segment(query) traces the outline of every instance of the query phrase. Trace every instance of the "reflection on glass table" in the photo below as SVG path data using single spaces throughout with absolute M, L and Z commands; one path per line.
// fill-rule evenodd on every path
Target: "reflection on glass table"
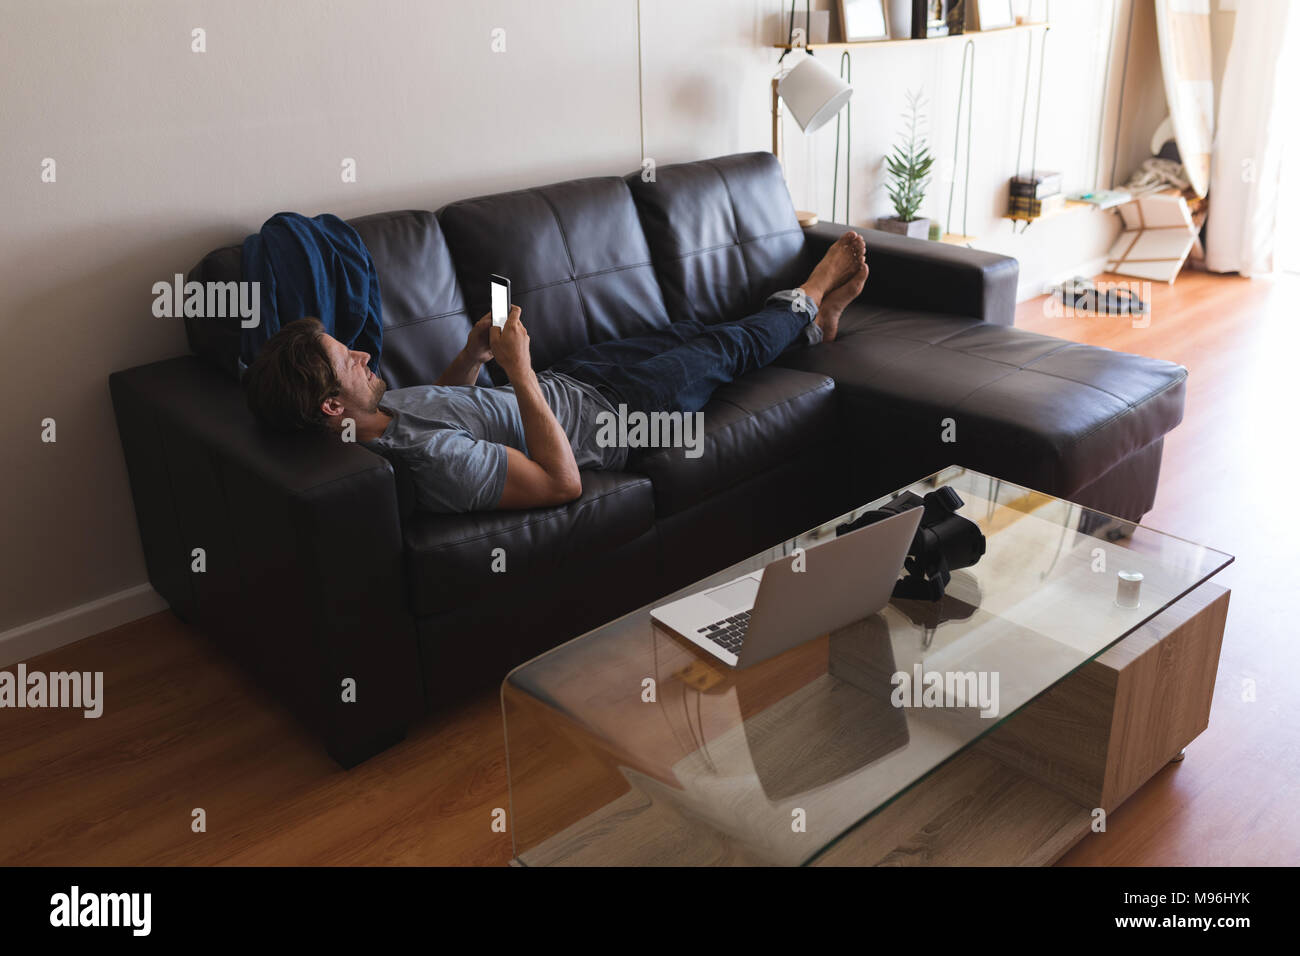
M 515 669 L 502 687 L 516 859 L 520 864 L 803 864 L 1084 664 L 1141 626 L 1233 560 L 1226 554 L 973 472 L 953 468 L 904 489 L 920 495 L 947 484 L 965 501 L 959 513 L 976 523 L 987 539 L 987 551 L 974 566 L 954 572 L 941 602 L 895 599 L 881 612 L 746 670 L 735 670 L 652 623 L 648 606 L 577 638 Z M 835 537 L 835 528 L 889 501 L 889 495 L 777 545 L 655 603 L 725 582 L 800 548 L 812 549 Z M 1128 608 L 1117 602 L 1120 574 L 1141 575 L 1139 605 Z

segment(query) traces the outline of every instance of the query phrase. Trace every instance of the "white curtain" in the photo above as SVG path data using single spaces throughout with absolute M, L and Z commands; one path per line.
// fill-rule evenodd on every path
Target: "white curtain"
M 1288 190 L 1282 190 L 1284 169 L 1290 167 L 1288 178 L 1300 174 L 1300 164 L 1286 156 L 1291 127 L 1296 123 L 1297 63 L 1300 59 L 1300 8 L 1293 0 L 1242 0 L 1237 4 L 1234 29 L 1223 78 L 1211 177 L 1210 208 L 1206 241 L 1206 266 L 1214 272 L 1237 272 L 1246 276 L 1271 273 L 1276 267 L 1280 202 Z

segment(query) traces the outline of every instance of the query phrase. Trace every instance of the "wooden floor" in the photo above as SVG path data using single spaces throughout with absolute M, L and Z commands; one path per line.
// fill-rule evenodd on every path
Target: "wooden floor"
M 509 835 L 492 832 L 492 810 L 508 803 L 498 695 L 490 691 L 452 717 L 424 720 L 403 743 L 348 773 L 339 771 L 318 743 L 178 620 L 165 612 L 27 662 L 30 669 L 104 671 L 106 711 L 97 721 L 64 710 L 9 710 L 0 723 L 0 864 L 505 864 L 511 856 Z M 1159 499 L 1146 524 L 1235 553 L 1239 559 L 1220 579 L 1234 590 L 1210 727 L 1190 748 L 1185 762 L 1167 767 L 1111 817 L 1107 833 L 1090 835 L 1062 860 L 1066 864 L 1296 864 L 1300 858 L 1300 628 L 1287 618 L 1300 592 L 1300 502 L 1296 496 L 1298 427 L 1294 409 L 1300 351 L 1300 278 L 1242 280 L 1186 272 L 1174 287 L 1154 287 L 1152 324 L 1138 330 L 1122 319 L 1047 316 L 1042 299 L 1022 304 L 1016 322 L 1027 329 L 1181 362 L 1191 370 L 1185 422 L 1167 440 Z M 195 807 L 206 811 L 206 833 L 191 831 Z M 1247 680 L 1255 682 L 1255 701 L 1243 699 Z
M 1024 303 L 1017 312 L 1018 327 L 1179 362 L 1189 369 L 1185 419 L 1166 439 L 1158 501 L 1143 523 L 1232 553 L 1238 558 L 1217 580 L 1233 590 L 1209 729 L 1188 748 L 1186 760 L 1166 768 L 1111 816 L 1106 834 L 1090 835 L 1060 862 L 1069 865 L 1295 865 L 1300 862 L 1300 627 L 1288 618 L 1300 599 L 1300 509 L 1288 506 L 1292 488 L 1300 488 L 1300 428 L 1295 415 L 1300 358 L 1300 277 L 1292 275 L 1252 280 L 1185 271 L 1173 287 L 1153 284 L 1151 325 L 1136 329 L 1122 318 L 1047 317 L 1042 299 Z M 1254 702 L 1244 699 L 1247 681 L 1254 682 Z M 1102 280 L 1132 281 L 1104 275 Z

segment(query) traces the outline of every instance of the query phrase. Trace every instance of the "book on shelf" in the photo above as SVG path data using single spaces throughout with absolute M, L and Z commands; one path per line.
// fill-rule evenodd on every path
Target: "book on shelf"
M 1099 189 L 1092 191 L 1080 193 L 1069 197 L 1075 201 L 1090 203 L 1101 209 L 1109 209 L 1131 201 L 1134 197 L 1126 190 L 1117 190 Z
M 1061 211 L 1065 206 L 1065 196 L 1059 193 L 1039 199 L 1031 197 L 1011 195 L 1010 199 L 1008 217 L 1019 219 L 1034 219 Z
M 1042 199 L 1059 193 L 1062 187 L 1062 174 L 1058 172 L 1045 172 L 1022 176 L 1013 176 L 1010 181 L 1010 192 L 1012 196 L 1019 196 L 1038 199 Z

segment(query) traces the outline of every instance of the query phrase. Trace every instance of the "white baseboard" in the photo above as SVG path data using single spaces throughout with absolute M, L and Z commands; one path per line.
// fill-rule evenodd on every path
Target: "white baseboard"
M 1051 273 L 1034 276 L 1022 276 L 1018 284 L 1017 303 L 1045 294 L 1050 286 L 1056 285 L 1066 279 L 1078 276 L 1090 278 L 1104 271 L 1108 258 L 1103 255 L 1064 270 L 1058 270 Z
M 144 583 L 0 633 L 0 666 L 8 666 L 166 609 L 167 603 L 149 584 Z

